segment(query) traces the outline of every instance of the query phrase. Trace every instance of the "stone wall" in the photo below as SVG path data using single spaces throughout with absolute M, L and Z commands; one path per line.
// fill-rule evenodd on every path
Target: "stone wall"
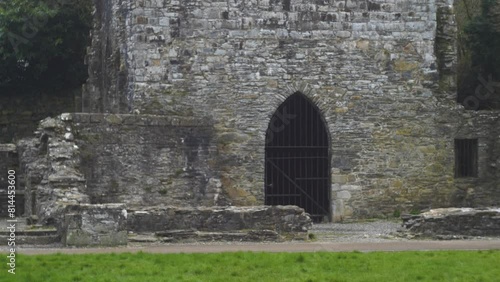
M 82 204 L 89 203 L 89 198 L 86 192 L 85 176 L 80 171 L 80 151 L 75 142 L 71 127 L 69 125 L 72 119 L 72 114 L 64 114 L 55 118 L 47 118 L 41 121 L 33 139 L 24 139 L 18 142 L 19 163 L 25 179 L 26 209 L 27 216 L 34 215 L 39 217 L 40 223 L 51 225 L 61 223 L 65 206 L 69 204 Z
M 41 122 L 34 138 L 22 140 L 18 145 L 22 170 L 26 177 L 27 215 L 38 215 L 42 223 L 54 223 L 60 220 L 65 206 L 69 204 L 78 204 L 125 203 L 129 207 L 137 207 L 157 205 L 198 206 L 229 205 L 228 195 L 222 189 L 218 174 L 216 152 L 212 138 L 213 130 L 209 120 L 147 115 L 97 114 L 64 114 L 55 118 L 47 118 Z
M 473 209 L 471 208 L 447 208 L 431 210 L 420 215 L 410 216 L 405 216 L 403 225 L 407 230 L 405 231 L 427 237 L 450 238 L 455 238 L 452 236 L 500 236 L 500 209 L 496 208 Z
M 88 72 L 89 78 L 83 88 L 82 99 L 82 112 L 102 113 L 103 112 L 126 113 L 131 109 L 127 106 L 127 95 L 124 95 L 127 90 L 128 84 L 128 80 L 127 76 L 128 68 L 126 61 L 127 54 L 126 51 L 125 36 L 128 29 L 126 26 L 127 16 L 126 11 L 127 1 L 110 1 L 94 0 L 95 8 L 93 26 L 91 32 L 92 42 L 85 61 L 88 66 Z
M 90 246 L 112 246 L 127 245 L 128 240 L 127 223 L 127 212 L 124 204 L 115 204 L 95 205 L 83 204 L 81 205 L 69 205 L 65 207 L 64 214 L 64 219 L 61 223 L 58 229 L 61 234 L 62 242 L 65 246 L 85 247 Z
M 73 114 L 71 125 L 81 156 L 81 171 L 86 180 L 86 194 L 90 196 L 91 203 L 111 203 L 118 202 L 125 203 L 129 206 L 147 206 L 161 204 L 183 206 L 210 206 L 223 203 L 215 158 L 216 150 L 212 142 L 213 129 L 209 120 L 160 116 L 105 114 Z
M 97 20 L 104 28 L 94 32 L 90 68 L 94 76 L 87 85 L 87 101 L 89 111 L 170 115 L 209 119 L 213 124 L 212 143 L 217 154 L 209 168 L 214 173 L 208 178 L 228 196 L 228 203 L 235 205 L 255 205 L 264 203 L 264 163 L 265 133 L 271 117 L 281 103 L 290 95 L 300 92 L 314 102 L 326 121 L 330 137 L 332 214 L 335 220 L 391 215 L 395 212 L 452 206 L 499 205 L 498 187 L 500 147 L 496 131 L 498 112 L 469 112 L 456 103 L 456 28 L 451 1 L 330 0 L 326 1 L 295 0 L 287 1 L 175 1 L 109 0 L 96 6 Z M 479 138 L 479 177 L 459 179 L 454 177 L 454 138 Z M 113 174 L 99 165 L 95 168 L 110 185 Z M 120 194 L 138 190 L 132 185 L 120 186 Z M 111 77 L 102 72 L 105 66 L 110 68 L 107 73 L 124 75 Z M 148 158 L 150 149 L 141 153 L 153 162 L 162 158 Z M 106 56 L 96 55 L 95 50 L 106 50 Z M 152 177 L 155 187 L 164 180 Z M 104 31 L 110 35 L 103 40 Z
M 170 241 L 201 240 L 242 240 L 246 241 L 261 240 L 308 240 L 308 231 L 311 226 L 311 220 L 303 209 L 293 206 L 278 206 L 232 207 L 198 207 L 194 208 L 182 207 L 149 207 L 141 210 L 135 209 L 127 210 L 124 204 L 72 204 L 65 207 L 63 220 L 58 225 L 58 231 L 65 246 L 109 246 L 126 245 L 129 232 L 134 235 L 155 234 L 155 237 Z M 137 236 L 132 236 L 132 240 L 139 240 Z
M 128 230 L 139 233 L 150 232 L 159 232 L 173 230 L 181 231 L 192 230 L 210 232 L 231 232 L 249 230 L 257 231 L 260 230 L 266 230 L 275 232 L 284 237 L 291 239 L 295 238 L 307 239 L 307 232 L 311 226 L 311 220 L 304 211 L 303 209 L 293 206 L 256 206 L 252 207 L 197 207 L 193 208 L 181 207 L 155 207 L 140 209 L 129 209 L 128 218 Z

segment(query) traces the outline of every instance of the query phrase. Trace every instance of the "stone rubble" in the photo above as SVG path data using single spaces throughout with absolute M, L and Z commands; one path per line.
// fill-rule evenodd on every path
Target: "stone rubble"
M 434 209 L 419 215 L 408 215 L 402 216 L 404 231 L 411 234 L 427 237 L 442 239 L 460 239 L 472 236 L 491 236 L 500 237 L 500 208 L 444 208 L 440 209 Z

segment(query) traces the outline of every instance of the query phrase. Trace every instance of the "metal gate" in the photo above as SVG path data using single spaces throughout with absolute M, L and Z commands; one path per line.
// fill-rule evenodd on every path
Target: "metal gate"
M 265 205 L 296 205 L 305 209 L 316 223 L 326 219 L 330 221 L 330 197 L 329 188 L 330 184 L 329 169 L 329 140 L 325 124 L 320 114 L 314 105 L 303 94 L 297 93 L 289 97 L 278 109 L 272 118 L 266 133 L 265 168 Z

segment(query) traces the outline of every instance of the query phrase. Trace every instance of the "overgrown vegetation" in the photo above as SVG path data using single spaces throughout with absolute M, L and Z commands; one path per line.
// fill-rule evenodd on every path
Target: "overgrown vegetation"
M 16 261 L 16 273 L 15 277 L 5 271 L 0 274 L 0 281 L 58 282 L 57 281 L 173 281 L 385 281 L 497 281 L 500 276 L 500 251 L 457 251 L 435 252 L 418 252 L 328 253 L 324 252 L 310 253 L 247 253 L 189 254 L 148 254 L 142 253 L 67 255 L 62 254 L 29 256 L 19 255 Z
M 10 0 L 0 2 L 0 93 L 25 93 L 40 92 L 49 94 L 63 90 L 71 90 L 81 87 L 87 76 L 87 70 L 84 64 L 84 59 L 86 48 L 89 44 L 89 33 L 92 21 L 92 0 Z
M 455 2 L 455 9 L 458 31 L 458 53 L 459 59 L 457 72 L 458 74 L 458 101 L 463 102 L 467 97 L 474 96 L 477 98 L 478 106 L 474 109 L 485 109 L 500 108 L 500 99 L 499 94 L 495 92 L 490 81 L 495 82 L 500 81 L 500 58 L 498 55 L 500 51 L 500 5 L 498 1 L 494 0 L 459 0 Z M 488 84 L 490 87 L 489 91 L 487 88 Z

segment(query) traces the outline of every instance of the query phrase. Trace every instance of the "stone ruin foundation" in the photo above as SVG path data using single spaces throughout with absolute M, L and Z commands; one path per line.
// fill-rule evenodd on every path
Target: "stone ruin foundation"
M 6 159 L 0 166 L 16 166 L 19 170 L 19 191 L 25 199 L 24 213 L 41 224 L 58 226 L 65 242 L 71 245 L 99 244 L 104 245 L 123 244 L 123 230 L 149 228 L 151 232 L 165 232 L 158 228 L 167 228 L 189 237 L 215 231 L 204 226 L 198 218 L 204 218 L 224 230 L 215 219 L 224 213 L 228 226 L 269 231 L 266 236 L 288 238 L 287 232 L 296 232 L 300 238 L 310 222 L 301 208 L 284 209 L 262 205 L 299 205 L 319 221 L 339 221 L 388 216 L 396 213 L 442 207 L 484 207 L 500 205 L 500 157 L 499 111 L 468 111 L 456 101 L 456 24 L 451 0 L 253 1 L 178 1 L 104 0 L 95 2 L 94 24 L 88 56 L 89 78 L 84 87 L 80 112 L 42 120 L 34 138 L 21 140 L 14 146 L 0 146 L 0 155 Z M 306 101 L 322 130 L 309 132 L 303 124 L 312 124 L 302 106 L 287 114 L 297 117 L 293 131 L 281 131 L 295 136 L 297 143 L 307 136 L 321 134 L 325 140 L 320 149 L 309 146 L 311 156 L 295 155 L 297 144 L 276 142 L 279 148 L 268 147 L 270 136 L 279 139 L 285 109 L 290 101 Z M 189 218 L 191 230 L 179 225 L 182 217 Z M 314 167 L 320 160 L 323 174 L 315 176 Z M 458 144 L 473 144 L 461 155 Z M 291 156 L 300 156 L 300 161 L 281 161 Z M 271 225 L 258 225 L 252 221 L 253 217 Z M 460 166 L 473 168 L 467 173 L 461 173 Z M 271 157 L 268 153 L 275 148 L 279 154 Z M 305 170 L 289 169 L 296 163 Z M 274 174 L 268 172 L 266 165 L 274 166 Z M 301 204 L 309 199 L 313 208 Z M 174 235 L 162 233 L 165 239 Z M 138 218 L 145 222 L 142 228 Z
M 138 242 L 137 235 L 148 235 L 156 237 L 159 242 L 214 241 L 272 241 L 295 240 L 307 240 L 307 232 L 311 225 L 311 220 L 300 207 L 288 206 L 223 207 L 201 207 L 193 208 L 171 207 L 153 207 L 127 210 L 124 204 L 82 204 L 65 206 L 64 218 L 59 230 L 64 245 L 80 247 L 89 246 L 118 246 L 127 244 L 129 231 L 133 241 Z
M 419 215 L 408 215 L 402 216 L 403 220 L 403 226 L 406 230 L 405 231 L 415 236 L 442 239 L 457 239 L 471 237 L 489 237 L 493 236 L 500 237 L 500 208 L 484 208 L 480 209 L 468 208 L 443 208 L 441 209 L 434 209 L 423 213 Z
M 230 201 L 220 189 L 220 183 L 209 179 L 205 181 L 198 168 L 192 166 L 189 162 L 207 162 L 206 155 L 210 153 L 210 136 L 204 137 L 202 132 L 209 126 L 199 120 L 161 116 L 153 116 L 85 114 L 64 114 L 55 118 L 47 118 L 41 122 L 34 138 L 22 140 L 18 145 L 25 187 L 27 213 L 32 220 L 44 225 L 56 226 L 63 244 L 69 246 L 114 246 L 127 244 L 128 233 L 139 234 L 152 234 L 164 241 L 211 240 L 247 241 L 264 240 L 271 241 L 294 240 L 305 240 L 312 221 L 304 209 L 294 206 L 230 206 Z M 168 196 L 146 177 L 154 165 L 170 185 L 178 184 L 168 190 Z M 136 153 L 142 147 L 161 155 L 152 160 Z M 128 176 L 126 184 L 123 178 L 108 178 L 102 170 L 96 170 L 96 165 L 102 169 Z M 191 141 L 193 128 L 197 130 L 197 141 Z M 137 140 L 142 137 L 145 143 L 133 144 L 128 140 Z M 110 150 L 114 150 L 114 160 L 108 157 Z M 177 149 L 173 142 L 185 143 Z

